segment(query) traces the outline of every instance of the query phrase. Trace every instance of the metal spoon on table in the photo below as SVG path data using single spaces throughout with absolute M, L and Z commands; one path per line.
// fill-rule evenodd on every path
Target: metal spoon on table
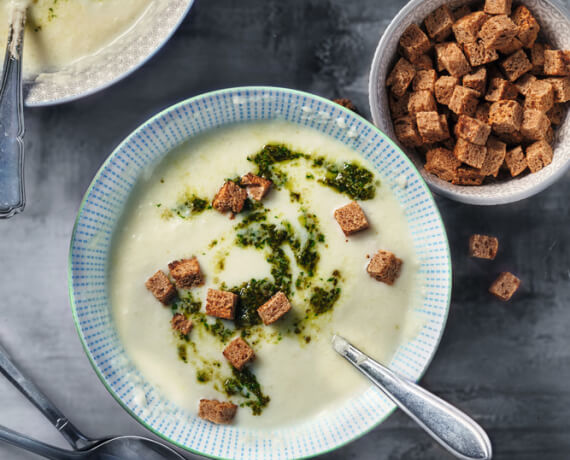
M 458 458 L 466 460 L 488 460 L 492 458 L 492 449 L 490 441 L 484 430 L 472 419 L 465 414 L 433 394 L 412 382 L 400 377 L 356 348 L 339 335 L 334 335 L 332 340 L 333 348 L 376 385 L 398 406 L 427 432 L 433 438 L 443 447 Z
M 169 447 L 153 440 L 137 436 L 124 436 L 102 439 L 91 439 L 81 433 L 49 400 L 32 381 L 26 378 L 13 362 L 4 348 L 0 344 L 0 372 L 34 404 L 56 428 L 76 451 L 71 451 L 57 448 L 35 440 L 4 427 L 0 426 L 0 440 L 51 459 L 60 460 L 96 459 L 105 460 L 137 460 L 141 459 L 150 460 L 183 460 L 185 458 Z

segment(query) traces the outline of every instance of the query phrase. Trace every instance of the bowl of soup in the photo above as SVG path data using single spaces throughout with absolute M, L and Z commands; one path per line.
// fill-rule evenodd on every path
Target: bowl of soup
M 360 116 L 326 99 L 296 90 L 266 87 L 246 87 L 218 91 L 191 98 L 161 112 L 138 128 L 119 145 L 97 173 L 81 204 L 71 241 L 69 275 L 71 302 L 77 329 L 87 354 L 103 384 L 131 415 L 159 436 L 194 453 L 221 458 L 298 458 L 320 454 L 353 440 L 382 422 L 395 409 L 391 401 L 336 355 L 330 343 L 333 334 L 339 333 L 407 379 L 419 380 L 435 353 L 447 318 L 451 285 L 450 255 L 445 230 L 433 198 L 415 167 L 392 141 Z M 212 423 L 200 410 L 205 399 L 233 406 L 235 414 L 223 424 Z M 239 339 L 253 350 L 256 357 L 240 369 L 225 350 Z M 399 267 L 386 278 L 373 263 L 379 254 L 391 254 Z M 280 295 L 289 306 L 268 322 L 260 306 L 274 305 Z M 271 185 L 261 193 L 251 187 L 251 177 L 261 177 Z M 158 275 L 163 291 L 148 282 Z

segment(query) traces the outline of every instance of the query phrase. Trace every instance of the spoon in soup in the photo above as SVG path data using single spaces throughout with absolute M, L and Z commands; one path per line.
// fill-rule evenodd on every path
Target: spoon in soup
M 101 460 L 184 460 L 184 457 L 166 445 L 150 439 L 138 436 L 122 436 L 103 439 L 91 439 L 81 433 L 40 390 L 37 386 L 18 369 L 2 346 L 0 344 L 0 372 L 23 394 L 34 404 L 55 427 L 75 450 L 66 450 L 45 444 L 4 427 L 0 426 L 0 440 L 51 459 L 64 460 L 96 459 Z
M 486 433 L 475 421 L 459 410 L 416 384 L 397 375 L 359 350 L 342 337 L 334 335 L 332 341 L 334 350 L 347 360 L 379 388 L 399 407 L 428 433 L 434 439 L 449 452 L 458 458 L 466 460 L 490 460 L 492 456 L 492 449 L 490 441 Z

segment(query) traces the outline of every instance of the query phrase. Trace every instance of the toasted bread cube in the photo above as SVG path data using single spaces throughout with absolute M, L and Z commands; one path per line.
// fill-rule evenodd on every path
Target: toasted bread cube
M 414 59 L 410 62 L 415 66 L 416 71 L 421 70 L 429 70 L 434 68 L 432 58 L 427 54 L 423 54 L 413 58 Z
M 547 116 L 551 122 L 552 125 L 557 125 L 561 124 L 563 117 L 565 113 L 565 109 L 564 105 L 559 103 L 555 103 L 551 109 L 546 113 Z
M 452 27 L 456 40 L 460 44 L 472 43 L 476 42 L 479 30 L 489 17 L 482 11 L 476 11 L 465 16 L 455 22 Z
M 238 299 L 237 295 L 231 292 L 212 289 L 208 289 L 206 300 L 206 313 L 207 315 L 223 319 L 233 320 L 235 316 L 235 311 Z
M 457 21 L 463 17 L 471 13 L 471 10 L 468 5 L 462 5 L 453 11 L 452 13 L 455 21 Z
M 457 159 L 466 164 L 475 168 L 481 168 L 485 160 L 487 154 L 487 150 L 486 146 L 474 144 L 462 138 L 458 138 L 454 150 L 454 154 Z
M 436 70 L 430 69 L 432 70 L 418 70 L 414 79 L 412 87 L 414 92 L 425 90 L 429 91 L 433 93 L 434 89 L 435 82 L 437 78 Z
M 524 47 L 522 43 L 519 39 L 515 37 L 515 38 L 512 39 L 507 43 L 501 46 L 495 49 L 505 55 L 510 55 Z
M 400 50 L 405 57 L 409 60 L 413 60 L 414 58 L 426 53 L 430 50 L 432 45 L 427 36 L 416 24 L 411 24 L 403 33 L 399 41 Z
M 265 303 L 257 309 L 257 311 L 263 322 L 266 325 L 274 323 L 292 309 L 291 305 L 285 294 L 280 291 L 273 296 Z
M 554 105 L 554 91 L 553 87 L 548 81 L 538 80 L 529 85 L 525 100 L 525 109 L 535 109 L 546 113 Z
M 449 74 L 455 77 L 461 77 L 471 71 L 471 67 L 461 49 L 456 43 L 448 43 L 443 49 L 440 55 L 440 60 L 443 67 Z
M 232 181 L 226 181 L 216 195 L 212 204 L 213 208 L 222 213 L 228 212 L 239 213 L 243 208 L 247 195 L 247 191 Z
M 496 49 L 508 45 L 511 40 L 516 36 L 518 29 L 508 16 L 502 14 L 500 15 L 491 17 L 483 24 L 479 32 L 479 37 L 484 43 L 485 47 L 489 49 L 492 48 Z
M 501 300 L 508 301 L 512 296 L 518 289 L 520 285 L 520 280 L 516 276 L 509 272 L 502 272 L 499 276 L 492 284 L 489 289 L 489 292 L 494 295 Z
M 455 177 L 457 169 L 462 163 L 453 155 L 452 151 L 441 147 L 430 149 L 426 154 L 426 162 L 424 166 L 425 170 L 433 174 L 446 181 L 450 181 Z
M 255 359 L 255 352 L 242 337 L 237 337 L 228 344 L 223 351 L 224 356 L 234 368 L 241 371 L 244 367 L 247 364 Z
M 486 124 L 489 124 L 489 115 L 490 107 L 491 103 L 485 102 L 478 105 L 475 115 L 476 119 Z
M 532 84 L 537 81 L 537 78 L 533 75 L 534 74 L 526 73 L 515 82 L 515 85 L 520 93 L 524 96 L 528 96 L 527 95 Z
M 444 105 L 448 105 L 451 99 L 455 86 L 459 83 L 459 79 L 455 77 L 449 76 L 442 76 L 437 79 L 434 87 L 435 95 L 437 102 Z
M 487 72 L 485 68 L 481 67 L 476 71 L 471 73 L 464 76 L 463 75 L 462 86 L 472 89 L 478 93 L 480 98 L 485 92 L 487 76 Z
M 231 423 L 235 416 L 238 408 L 238 406 L 230 402 L 222 402 L 214 400 L 201 399 L 199 403 L 199 417 L 208 421 L 218 424 L 227 424 Z
M 350 99 L 346 98 L 337 98 L 332 100 L 334 102 L 339 105 L 348 109 L 356 113 L 358 113 L 358 111 L 356 107 L 353 102 Z
M 523 172 L 528 166 L 524 152 L 520 144 L 511 150 L 507 151 L 505 158 L 505 163 L 512 177 L 515 177 Z
M 466 43 L 464 46 L 464 52 L 468 59 L 470 63 L 473 67 L 484 65 L 497 60 L 499 56 L 497 52 L 494 48 L 486 48 L 484 42 L 480 40 L 470 43 Z
M 191 330 L 193 326 L 192 320 L 186 318 L 184 314 L 180 313 L 176 313 L 171 320 L 171 325 L 172 329 L 182 334 L 183 335 L 187 335 Z
M 434 47 L 435 52 L 436 64 L 436 69 L 439 73 L 440 72 L 444 70 L 444 66 L 442 60 L 443 53 L 444 53 L 447 48 L 447 47 L 451 45 L 451 42 L 445 42 L 443 43 L 436 43 Z
M 484 8 L 484 12 L 491 15 L 509 15 L 511 12 L 512 0 L 485 0 Z
M 487 149 L 487 154 L 484 162 L 480 169 L 480 174 L 484 176 L 490 176 L 497 177 L 506 155 L 506 150 L 507 144 L 491 136 L 488 140 L 486 145 Z
M 503 100 L 492 103 L 489 114 L 489 119 L 493 131 L 500 134 L 503 133 L 511 133 L 515 131 L 519 131 L 520 129 L 523 117 L 523 110 L 518 102 L 511 100 Z
M 241 177 L 240 184 L 246 186 L 246 190 L 250 197 L 257 201 L 261 201 L 264 196 L 268 193 L 272 185 L 272 181 L 259 176 L 255 175 L 250 172 L 245 175 Z
M 499 139 L 504 142 L 508 145 L 517 145 L 521 144 L 524 140 L 524 136 L 522 135 L 520 131 L 512 131 L 514 132 L 506 133 L 495 133 L 498 139 Z
M 499 242 L 496 237 L 478 234 L 473 234 L 469 239 L 469 256 L 471 257 L 483 259 L 494 260 L 498 251 Z
M 544 67 L 543 71 L 545 75 L 554 76 L 565 76 L 569 75 L 570 65 L 570 52 L 566 51 L 556 50 L 544 50 Z
M 519 5 L 514 11 L 511 17 L 518 29 L 517 36 L 522 43 L 527 48 L 531 48 L 536 41 L 540 28 L 539 24 L 527 7 L 523 5 Z
M 491 131 L 491 126 L 476 119 L 465 115 L 460 115 L 454 130 L 456 137 L 464 139 L 474 144 L 485 145 L 488 137 Z
M 400 58 L 390 73 L 386 81 L 386 86 L 390 87 L 392 93 L 398 97 L 402 97 L 413 80 L 416 73 L 416 69 L 409 61 L 404 58 Z
M 570 77 L 564 77 L 560 78 L 548 78 L 543 81 L 549 83 L 553 87 L 554 95 L 554 103 L 560 103 L 567 102 L 570 98 Z
M 535 42 L 531 48 L 531 62 L 533 66 L 531 72 L 537 75 L 542 74 L 544 70 L 544 64 L 545 60 L 544 55 L 545 50 L 551 49 L 550 45 L 543 43 L 537 43 Z
M 523 115 L 523 119 L 520 130 L 522 135 L 529 140 L 540 140 L 545 139 L 548 129 L 550 126 L 550 121 L 544 112 L 538 110 L 525 108 Z
M 417 129 L 416 121 L 414 116 L 407 115 L 394 120 L 394 128 L 395 134 L 397 138 L 404 146 L 409 147 L 415 147 L 420 146 L 423 142 L 421 137 Z
M 171 276 L 174 280 L 177 287 L 181 289 L 188 289 L 203 285 L 204 279 L 200 269 L 200 265 L 196 257 L 193 257 L 189 259 L 183 259 L 174 261 L 168 264 L 169 271 Z
M 354 201 L 334 211 L 334 216 L 346 236 L 348 236 L 360 231 L 368 228 L 369 224 L 363 210 L 357 202 Z
M 437 111 L 437 106 L 434 98 L 432 92 L 425 90 L 418 91 L 411 92 L 408 104 L 408 111 L 410 115 L 414 115 L 419 112 L 432 111 Z
M 434 111 L 428 112 L 418 112 L 416 115 L 416 121 L 419 133 L 422 138 L 424 143 L 432 143 L 441 141 L 449 138 L 449 133 L 445 116 L 442 119 L 438 113 Z
M 392 119 L 396 119 L 404 116 L 408 114 L 408 104 L 410 92 L 406 92 L 403 96 L 398 98 L 391 91 L 389 94 L 389 105 Z
M 147 280 L 145 284 L 146 287 L 155 297 L 158 300 L 164 305 L 168 305 L 174 298 L 177 294 L 176 288 L 170 281 L 163 271 L 159 270 Z
M 450 35 L 454 21 L 454 18 L 448 6 L 446 5 L 442 5 L 427 16 L 424 21 L 425 27 L 429 37 L 437 42 L 441 42 Z
M 502 100 L 513 100 L 517 98 L 518 94 L 518 88 L 514 85 L 508 81 L 501 78 L 494 78 L 490 81 L 487 93 L 485 96 L 485 100 L 489 101 L 494 102 Z
M 475 114 L 478 102 L 478 93 L 472 89 L 457 85 L 454 89 L 451 99 L 448 106 L 454 112 L 458 115 L 465 114 L 471 116 Z
M 455 176 L 452 181 L 452 184 L 456 185 L 473 186 L 481 185 L 484 180 L 484 176 L 480 174 L 479 169 L 472 168 L 467 166 L 461 166 L 457 171 Z
M 371 259 L 367 267 L 367 271 L 369 275 L 377 280 L 385 283 L 392 286 L 400 274 L 402 265 L 403 264 L 402 260 L 398 258 L 391 252 L 383 250 L 379 250 Z
M 499 65 L 509 80 L 509 81 L 513 82 L 519 78 L 524 74 L 532 69 L 532 65 L 523 49 L 521 49 L 516 52 L 512 54 L 499 63 Z
M 552 162 L 553 154 L 551 146 L 544 140 L 540 140 L 530 145 L 526 148 L 526 158 L 528 166 L 531 172 L 536 172 L 542 169 L 548 165 Z

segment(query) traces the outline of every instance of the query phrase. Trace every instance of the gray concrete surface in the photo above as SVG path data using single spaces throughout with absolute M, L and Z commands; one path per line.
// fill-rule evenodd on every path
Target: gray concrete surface
M 404 4 L 403 0 L 385 2 L 369 0 L 290 1 L 270 0 L 198 0 L 189 17 L 166 47 L 141 70 L 105 92 L 77 102 L 56 107 L 26 111 L 27 183 L 28 206 L 24 214 L 0 223 L 0 340 L 29 374 L 79 427 L 95 437 L 115 433 L 148 434 L 120 408 L 99 382 L 85 357 L 75 331 L 68 302 L 66 272 L 69 239 L 79 202 L 98 167 L 117 144 L 140 123 L 159 110 L 182 99 L 209 90 L 238 85 L 263 84 L 291 87 L 330 97 L 347 96 L 367 115 L 367 76 L 375 45 L 390 20 Z M 542 194 L 519 203 L 489 208 L 467 206 L 437 197 L 452 247 L 455 280 L 451 313 L 440 348 L 422 384 L 474 416 L 490 433 L 498 460 L 567 460 L 570 456 L 570 213 L 569 209 L 570 173 Z M 327 457 L 331 459 L 379 459 L 434 460 L 450 458 L 399 411 L 379 428 Z M 64 447 L 58 434 L 5 379 L 0 378 L 0 423 Z M 501 237 L 501 250 L 496 262 L 484 263 L 466 258 L 466 241 L 471 232 L 489 232 Z M 522 277 L 523 287 L 514 301 L 504 304 L 490 298 L 485 290 L 495 273 L 503 269 L 513 271 Z M 0 460 L 37 458 L 0 444 Z

